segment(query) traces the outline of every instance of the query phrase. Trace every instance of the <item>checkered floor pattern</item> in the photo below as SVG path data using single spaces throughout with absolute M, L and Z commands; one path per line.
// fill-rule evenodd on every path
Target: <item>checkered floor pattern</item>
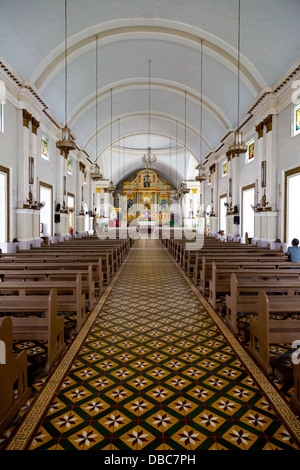
M 253 378 L 247 371 L 199 300 L 192 292 L 176 266 L 158 240 L 138 240 L 135 245 L 113 289 L 63 380 L 57 389 L 42 419 L 27 443 L 26 449 L 35 450 L 57 449 L 144 450 L 202 450 L 206 449 L 249 450 L 299 450 L 297 443 Z

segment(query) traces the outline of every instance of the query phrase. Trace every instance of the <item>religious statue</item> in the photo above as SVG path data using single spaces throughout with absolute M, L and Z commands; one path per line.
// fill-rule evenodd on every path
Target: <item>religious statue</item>
M 148 173 L 144 178 L 144 187 L 146 188 L 150 188 L 150 177 Z

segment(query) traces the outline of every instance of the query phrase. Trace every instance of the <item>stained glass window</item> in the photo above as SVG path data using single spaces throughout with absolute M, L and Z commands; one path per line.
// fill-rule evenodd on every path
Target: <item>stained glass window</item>
M 297 105 L 294 109 L 294 135 L 296 135 L 300 133 L 300 105 Z
M 49 159 L 48 142 L 48 138 L 46 136 L 42 135 L 41 146 L 41 155 L 44 159 L 48 160 Z
M 254 140 L 252 139 L 251 141 L 247 142 L 247 152 L 245 157 L 246 159 L 245 163 L 246 163 L 250 162 L 254 160 Z
M 226 176 L 227 174 L 227 161 L 225 161 L 224 163 L 223 161 L 222 168 L 222 176 Z
M 71 175 L 72 175 L 72 160 L 69 156 L 67 160 L 67 164 L 68 174 Z

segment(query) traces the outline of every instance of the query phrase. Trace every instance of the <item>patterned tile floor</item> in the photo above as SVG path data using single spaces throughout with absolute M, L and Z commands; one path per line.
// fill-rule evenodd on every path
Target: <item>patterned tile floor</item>
M 66 449 L 137 450 L 203 450 L 207 449 L 248 450 L 299 450 L 297 441 L 253 375 L 249 373 L 227 339 L 210 314 L 202 305 L 168 254 L 158 240 L 138 240 L 104 304 L 72 361 L 61 381 L 57 381 L 49 404 L 42 414 L 38 425 L 32 434 L 21 438 L 25 449 L 52 450 Z

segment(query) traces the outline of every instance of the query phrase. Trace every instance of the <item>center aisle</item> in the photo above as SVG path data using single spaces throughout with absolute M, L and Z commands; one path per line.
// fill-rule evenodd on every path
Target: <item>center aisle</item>
M 159 450 L 249 449 L 253 450 L 270 449 L 299 450 L 296 441 L 257 384 L 244 367 L 210 315 L 193 292 L 175 264 L 158 240 L 137 240 L 113 288 L 61 383 L 57 384 L 57 389 L 51 398 L 51 402 L 34 432 L 27 440 L 25 449 L 44 449 Z

